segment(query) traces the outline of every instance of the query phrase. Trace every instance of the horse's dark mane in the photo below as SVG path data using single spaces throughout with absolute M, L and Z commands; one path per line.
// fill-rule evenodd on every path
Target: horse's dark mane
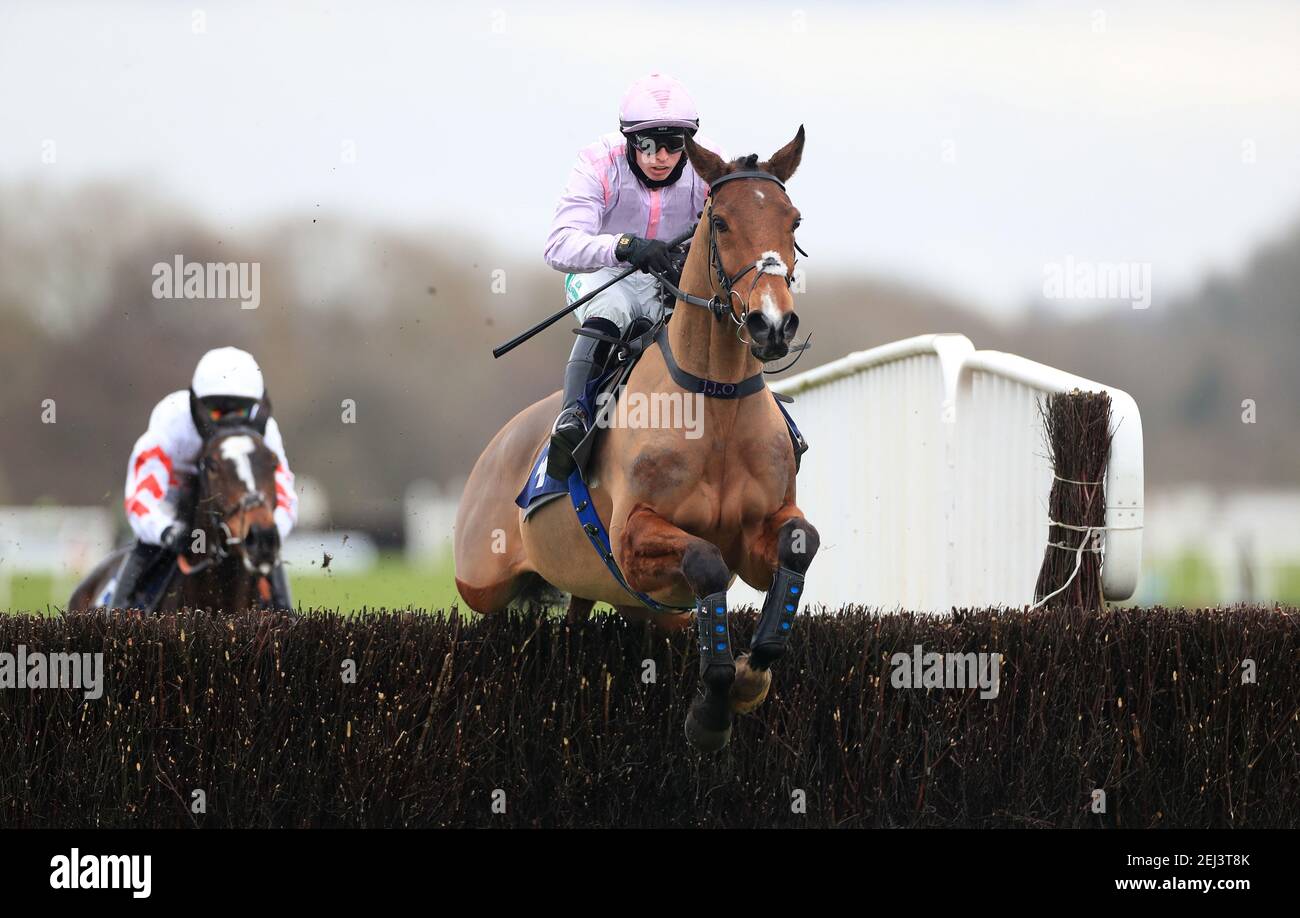
M 737 157 L 731 161 L 730 165 L 737 169 L 752 170 L 757 167 L 758 158 L 758 154 L 752 154 L 742 155 Z

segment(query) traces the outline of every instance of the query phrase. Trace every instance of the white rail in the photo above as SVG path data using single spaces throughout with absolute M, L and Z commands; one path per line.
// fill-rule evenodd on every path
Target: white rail
M 1113 439 L 1106 483 L 1108 532 L 1104 536 L 1103 587 L 1107 599 L 1127 599 L 1136 588 L 1141 557 L 1143 467 L 1141 424 L 1137 405 L 1127 393 L 1008 353 L 976 350 L 963 335 L 923 335 L 860 352 L 775 384 L 772 388 L 797 397 L 791 411 L 810 444 L 799 476 L 798 503 L 821 534 L 821 550 L 809 575 L 808 601 L 833 607 L 854 604 L 944 613 L 954 607 L 1030 604 L 1049 534 L 1048 501 L 1053 472 L 1037 405 L 1041 396 L 1073 389 L 1111 394 Z M 760 602 L 758 593 L 738 583 L 731 592 L 732 603 Z

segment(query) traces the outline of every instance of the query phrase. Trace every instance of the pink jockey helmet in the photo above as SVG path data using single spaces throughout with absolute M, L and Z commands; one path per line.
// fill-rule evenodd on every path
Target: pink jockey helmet
M 674 127 L 683 128 L 692 133 L 699 127 L 699 116 L 693 99 L 682 83 L 670 76 L 658 73 L 652 73 L 633 83 L 624 94 L 619 107 L 620 129 L 624 134 L 657 127 Z

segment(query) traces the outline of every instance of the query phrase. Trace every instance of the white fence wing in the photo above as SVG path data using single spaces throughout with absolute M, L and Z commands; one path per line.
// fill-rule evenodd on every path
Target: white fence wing
M 1142 512 L 1142 438 L 1138 408 L 1127 393 L 1006 353 L 976 350 L 962 335 L 924 335 L 860 352 L 775 384 L 773 388 L 797 398 L 791 412 L 811 445 L 798 478 L 798 503 L 821 536 L 821 549 L 809 574 L 807 601 L 835 608 L 846 603 L 934 612 L 965 606 L 1030 604 L 1048 536 L 1048 498 L 1053 473 L 1037 405 L 1041 396 L 1075 389 L 1110 392 L 1114 435 L 1107 479 L 1108 504 L 1103 577 L 1106 598 L 1123 599 L 1133 594 L 1140 565 Z M 758 593 L 737 582 L 730 594 L 732 604 L 762 601 Z

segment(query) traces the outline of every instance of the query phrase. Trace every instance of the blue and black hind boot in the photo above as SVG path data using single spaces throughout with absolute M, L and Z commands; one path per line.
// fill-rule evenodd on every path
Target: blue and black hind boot
M 579 403 L 590 379 L 602 369 L 611 344 L 606 341 L 578 335 L 565 369 L 562 408 L 553 426 L 547 463 L 547 477 L 565 482 L 576 466 L 572 455 L 586 435 L 592 421 Z M 614 338 L 619 336 L 620 330 L 611 320 L 593 316 L 582 325 Z

